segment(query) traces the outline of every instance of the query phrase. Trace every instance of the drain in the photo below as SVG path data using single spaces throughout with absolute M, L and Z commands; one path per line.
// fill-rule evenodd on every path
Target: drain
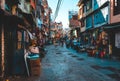
M 60 53 L 55 53 L 58 54 L 62 54 Z
M 61 51 L 64 52 L 70 52 L 68 51 Z
M 104 69 L 107 69 L 113 71 L 115 71 L 118 70 L 112 67 L 104 67 Z
M 71 56 L 74 57 L 78 57 L 75 55 Z
M 100 69 L 102 69 L 102 67 L 97 65 L 95 65 L 91 66 L 91 67 L 97 70 Z
M 120 78 L 119 74 L 107 74 L 108 76 L 117 80 L 118 81 L 120 80 Z
M 79 58 L 76 60 L 84 60 L 84 58 Z
M 72 55 L 72 53 L 68 53 L 68 55 Z

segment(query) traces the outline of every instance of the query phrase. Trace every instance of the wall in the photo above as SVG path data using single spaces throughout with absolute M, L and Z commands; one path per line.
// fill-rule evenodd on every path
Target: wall
M 108 0 L 94 0 L 94 10 L 98 9 L 99 7 L 103 5 L 106 1 L 110 1 Z
M 94 27 L 97 27 L 104 24 L 108 23 L 108 7 L 106 7 L 100 10 L 94 14 Z
M 119 15 L 115 15 L 114 17 L 113 13 L 113 9 L 114 11 L 113 6 L 113 0 L 111 0 L 111 4 L 109 5 L 111 5 L 110 10 L 111 10 L 111 14 L 110 23 L 115 23 L 120 22 L 120 13 Z
M 86 29 L 93 27 L 92 26 L 92 14 L 90 17 L 89 15 L 86 19 Z

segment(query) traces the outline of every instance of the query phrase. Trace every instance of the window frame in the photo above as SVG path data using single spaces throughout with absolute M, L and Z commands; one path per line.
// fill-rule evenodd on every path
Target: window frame
M 114 16 L 120 14 L 120 0 L 113 0 L 113 14 Z

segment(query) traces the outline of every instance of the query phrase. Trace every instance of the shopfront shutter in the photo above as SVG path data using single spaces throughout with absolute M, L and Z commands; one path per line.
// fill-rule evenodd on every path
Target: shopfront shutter
M 2 57 L 2 52 L 1 47 L 2 49 L 1 38 L 2 40 L 1 36 L 2 32 L 1 34 L 2 31 L 2 28 L 0 24 L 0 77 L 2 74 L 2 68 L 1 64 L 2 60 L 1 61 Z

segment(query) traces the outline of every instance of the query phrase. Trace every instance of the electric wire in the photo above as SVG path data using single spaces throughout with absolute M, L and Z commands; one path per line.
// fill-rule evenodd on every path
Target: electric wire
M 58 0 L 57 6 L 56 9 L 54 16 L 54 20 L 53 18 L 54 22 L 55 20 L 58 15 L 59 10 L 62 2 L 62 0 Z
M 59 9 L 61 0 L 58 0 L 57 6 L 56 9 L 54 16 L 54 19 L 53 20 L 55 21 L 57 15 L 58 9 Z

